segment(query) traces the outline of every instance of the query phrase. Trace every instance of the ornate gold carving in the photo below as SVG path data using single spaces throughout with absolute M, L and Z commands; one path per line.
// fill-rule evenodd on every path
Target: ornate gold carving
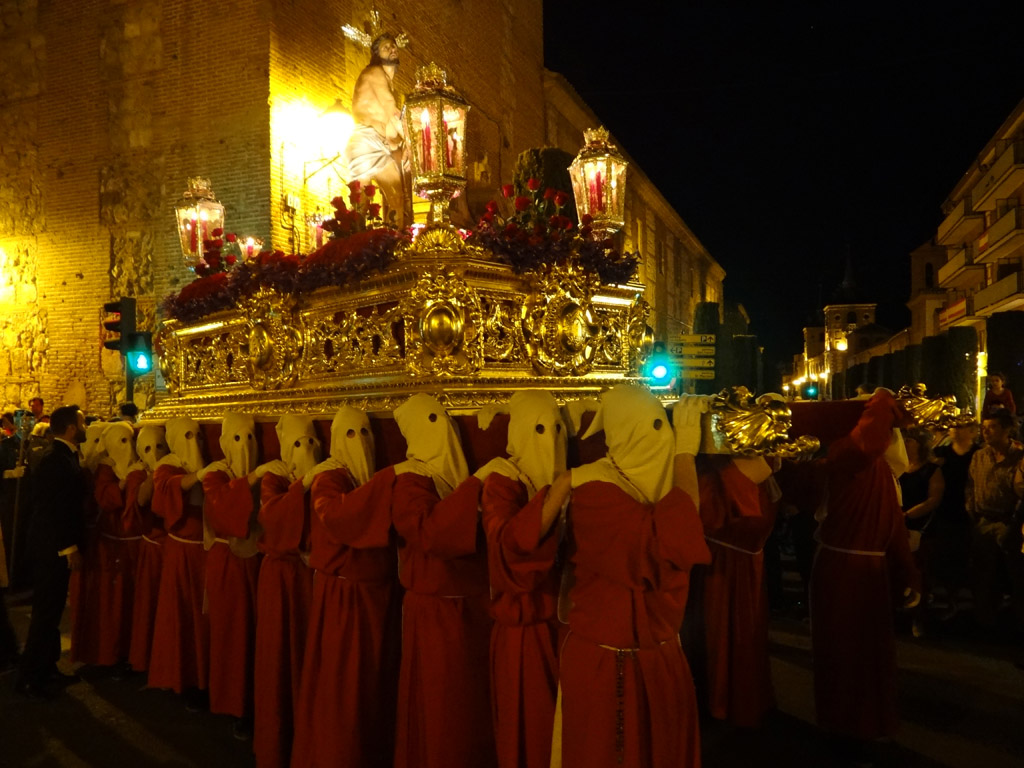
M 796 441 L 789 441 L 788 432 L 792 424 L 792 412 L 787 402 L 776 396 L 763 395 L 755 399 L 746 387 L 738 386 L 730 389 L 724 389 L 712 399 L 712 414 L 715 427 L 725 439 L 725 443 L 733 453 L 749 456 L 758 455 L 777 455 L 793 458 L 813 454 L 819 447 L 819 439 L 805 436 Z
M 426 272 L 417 283 L 410 296 L 403 304 L 405 315 L 405 349 L 406 361 L 412 374 L 468 374 L 476 371 L 483 366 L 483 350 L 479 337 L 483 322 L 480 301 L 476 293 L 463 279 L 452 272 L 436 273 Z
M 417 391 L 441 396 L 448 407 L 467 408 L 504 401 L 517 389 L 543 387 L 565 399 L 593 396 L 611 385 L 638 380 L 634 372 L 649 307 L 637 296 L 642 286 L 603 286 L 573 270 L 556 269 L 545 277 L 518 274 L 471 248 L 464 254 L 425 249 L 423 254 L 407 251 L 385 272 L 348 289 L 324 289 L 308 294 L 287 297 L 266 289 L 236 308 L 188 326 L 167 321 L 158 332 L 161 371 L 172 396 L 164 398 L 146 418 L 160 419 L 179 414 L 216 418 L 228 407 L 250 413 L 330 413 L 346 402 L 373 410 L 387 410 Z
M 592 297 L 598 285 L 597 280 L 572 267 L 554 268 L 550 273 L 534 278 L 535 289 L 524 302 L 522 316 L 524 336 L 531 361 L 538 372 L 562 375 L 585 375 L 593 366 L 599 347 L 603 341 L 592 307 Z
M 246 319 L 244 330 L 245 341 L 240 347 L 240 351 L 244 356 L 251 386 L 255 389 L 273 389 L 292 386 L 296 381 L 300 371 L 298 363 L 302 355 L 303 347 L 302 327 L 295 310 L 296 300 L 294 296 L 280 294 L 262 286 L 257 293 L 243 301 L 243 309 Z
M 453 228 L 441 226 L 424 229 L 407 249 L 410 254 L 429 254 L 439 251 L 445 251 L 449 255 L 468 254 L 467 247 L 458 232 Z
M 951 395 L 935 398 L 928 398 L 926 384 L 918 383 L 912 386 L 905 386 L 901 388 L 897 396 L 897 401 L 913 419 L 917 425 L 924 427 L 945 429 L 958 424 L 965 424 L 975 423 L 975 419 L 971 417 L 965 420 L 957 406 L 955 396 Z

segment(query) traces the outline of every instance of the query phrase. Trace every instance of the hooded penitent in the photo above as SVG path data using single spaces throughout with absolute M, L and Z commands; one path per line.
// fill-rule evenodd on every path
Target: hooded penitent
M 468 476 L 468 469 L 454 425 L 444 409 L 434 397 L 422 393 L 413 396 L 394 411 L 394 417 L 407 443 L 407 461 L 395 465 L 396 474 L 412 472 L 432 477 L 439 496 L 443 499 Z
M 554 479 L 566 469 L 567 443 L 567 432 L 558 406 L 554 398 L 549 392 L 541 390 L 528 390 L 515 393 L 510 400 L 507 450 L 521 480 L 527 485 L 531 496 L 538 490 L 552 483 Z
M 140 429 L 136 438 L 136 451 L 140 459 L 150 472 L 155 471 L 158 462 L 168 453 L 168 449 L 165 438 L 164 427 L 148 425 Z
M 82 455 L 81 464 L 93 472 L 104 455 L 104 450 L 102 442 L 102 436 L 108 424 L 104 422 L 94 422 L 86 427 L 86 439 L 80 447 Z
M 642 503 L 655 503 L 665 496 L 672 487 L 675 449 L 675 437 L 664 407 L 650 392 L 630 385 L 618 385 L 602 394 L 600 407 L 584 439 L 603 429 L 608 452 L 605 458 L 572 470 L 572 486 L 577 487 L 593 480 L 614 483 Z
M 103 461 L 113 467 L 115 473 L 119 479 L 124 480 L 131 470 L 132 466 L 137 463 L 134 428 L 126 422 L 115 422 L 107 425 L 102 435 L 101 442 L 107 456 Z
M 165 424 L 165 431 L 168 449 L 171 453 L 165 459 L 170 460 L 174 456 L 173 462 L 190 473 L 198 471 L 204 466 L 202 454 L 198 439 L 199 433 L 199 425 L 195 420 L 185 417 L 177 417 L 168 420 Z
M 320 461 L 320 445 L 312 418 L 305 416 L 286 414 L 280 418 L 275 427 L 280 446 L 282 460 L 292 479 L 300 478 Z
M 257 449 L 255 437 L 255 425 L 253 417 L 242 414 L 232 412 L 225 415 L 222 421 L 219 443 L 227 465 L 229 475 L 233 478 L 245 477 L 256 468 L 257 456 Z
M 347 469 L 354 483 L 360 485 L 366 483 L 375 472 L 375 450 L 373 434 L 371 430 L 369 418 L 364 412 L 350 406 L 342 406 L 332 420 L 330 453 L 331 458 Z

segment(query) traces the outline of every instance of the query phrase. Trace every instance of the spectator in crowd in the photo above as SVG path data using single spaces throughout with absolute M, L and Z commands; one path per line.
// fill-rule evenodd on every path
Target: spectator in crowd
M 50 416 L 44 411 L 44 402 L 42 398 L 37 396 L 29 400 L 29 406 L 36 423 L 50 423 Z
M 1016 406 L 1012 393 L 1007 387 L 1006 377 L 999 372 L 988 376 L 988 387 L 982 409 L 982 418 L 986 418 L 997 410 L 1004 409 L 1012 416 L 1016 416 Z
M 939 466 L 931 461 L 932 434 L 925 428 L 916 427 L 904 431 L 903 436 L 908 462 L 907 470 L 899 476 L 901 503 L 910 537 L 911 550 L 915 552 L 915 558 L 922 575 L 923 588 L 922 595 L 927 595 L 932 582 L 932 575 L 936 569 L 939 554 L 934 537 L 933 522 L 943 497 L 945 485 L 943 474 Z M 924 635 L 927 600 L 922 600 L 915 612 L 913 623 L 913 633 L 916 638 Z
M 983 418 L 981 433 L 984 445 L 972 458 L 966 486 L 966 509 L 973 523 L 971 551 L 971 576 L 976 621 L 984 629 L 994 629 L 997 621 L 997 611 L 1004 589 L 1016 581 L 1011 593 L 1019 618 L 1024 595 L 1016 562 L 1020 552 L 1020 525 L 1014 525 L 1014 514 L 1020 497 L 1024 491 L 1024 478 L 1021 474 L 1020 464 L 1024 454 L 1024 446 L 1012 439 L 1013 417 L 1007 409 L 998 409 Z
M 935 608 L 944 609 L 942 618 L 951 619 L 958 609 L 958 592 L 966 589 L 972 525 L 966 510 L 965 498 L 968 475 L 972 459 L 978 448 L 978 423 L 966 420 L 949 428 L 949 441 L 934 450 L 934 461 L 942 467 L 944 483 L 943 499 L 930 526 L 935 549 L 934 569 L 931 574 Z

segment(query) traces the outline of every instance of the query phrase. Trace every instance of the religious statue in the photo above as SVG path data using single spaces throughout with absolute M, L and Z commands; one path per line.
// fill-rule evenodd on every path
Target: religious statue
M 352 99 L 352 111 L 356 124 L 345 150 L 351 181 L 369 182 L 374 179 L 382 192 L 385 207 L 384 218 L 400 228 L 412 223 L 411 194 L 408 187 L 408 159 L 401 117 L 394 91 L 393 80 L 399 63 L 398 51 L 407 41 L 404 34 L 393 35 L 381 29 L 379 12 L 371 12 L 371 35 L 347 25 L 342 28 L 347 37 L 370 48 L 371 60 L 357 78 Z

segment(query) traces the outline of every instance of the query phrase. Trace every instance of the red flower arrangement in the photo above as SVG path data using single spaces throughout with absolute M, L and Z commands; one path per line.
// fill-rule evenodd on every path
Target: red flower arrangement
M 525 183 L 532 196 L 516 196 L 513 185 L 502 186 L 504 197 L 511 200 L 514 213 L 506 218 L 499 216 L 499 205 L 494 201 L 489 202 L 476 230 L 470 237 L 470 241 L 491 251 L 496 257 L 519 273 L 574 261 L 586 271 L 597 273 L 603 283 L 625 283 L 634 277 L 639 259 L 638 254 L 622 254 L 615 250 L 611 240 L 598 241 L 593 236 L 590 217 L 585 216 L 578 230 L 572 219 L 562 213 L 571 198 L 566 192 L 547 188 L 540 195 L 540 182 L 532 178 Z
M 235 233 L 224 233 L 223 228 L 217 228 L 211 231 L 212 238 L 203 241 L 203 257 L 195 267 L 195 273 L 201 277 L 207 276 L 228 271 L 237 263 L 244 260 L 242 252 Z

